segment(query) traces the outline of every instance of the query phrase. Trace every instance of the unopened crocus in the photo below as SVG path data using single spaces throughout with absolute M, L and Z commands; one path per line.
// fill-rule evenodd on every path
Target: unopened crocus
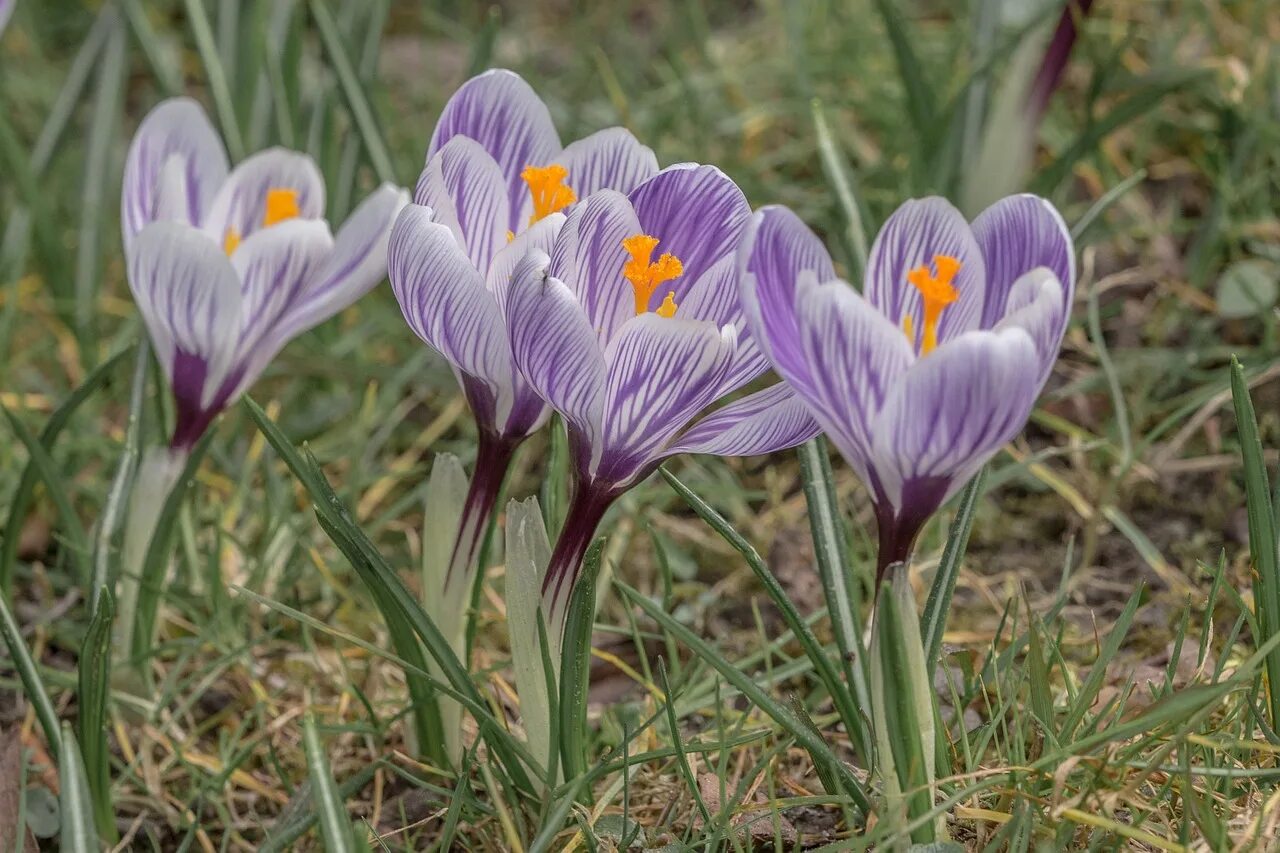
M 253 155 L 231 170 L 221 141 L 201 107 L 191 99 L 177 98 L 162 103 L 145 118 L 131 143 L 125 167 L 121 215 L 129 285 L 176 403 L 176 423 L 167 450 L 148 454 L 137 477 L 124 546 L 125 573 L 139 568 L 160 510 L 194 445 L 221 411 L 234 402 L 258 377 L 288 341 L 352 304 L 386 275 L 386 247 L 393 221 L 408 198 L 404 191 L 389 184 L 379 187 L 358 206 L 335 237 L 324 219 L 325 192 L 322 178 L 311 157 L 276 148 Z
M 886 221 L 871 250 L 862 294 L 838 278 L 823 243 L 787 208 L 767 207 L 755 213 L 739 252 L 743 306 L 751 327 L 776 371 L 787 381 L 872 493 L 879 530 L 878 578 L 890 566 L 907 560 L 918 532 L 927 519 L 1024 426 L 1057 356 L 1072 302 L 1075 270 L 1072 241 L 1061 217 L 1047 201 L 1031 195 L 1015 195 L 997 202 L 970 223 L 948 202 L 937 197 L 906 202 Z
M 713 403 L 760 375 L 769 367 L 745 324 L 738 296 L 735 250 L 751 212 L 739 187 L 715 167 L 685 164 L 667 168 L 627 194 L 603 190 L 572 209 L 549 252 L 531 251 L 519 262 L 500 300 L 518 370 L 566 420 L 575 472 L 574 496 L 544 579 L 543 592 L 550 614 L 560 616 L 597 526 L 614 500 L 675 454 L 756 455 L 794 445 L 815 435 L 818 427 L 784 385 L 774 385 L 698 418 Z
M 513 368 L 495 292 L 504 285 L 519 259 L 530 249 L 549 250 L 569 207 L 604 188 L 626 192 L 658 171 L 655 155 L 622 127 L 604 129 L 563 147 L 546 105 L 520 76 L 507 70 L 490 70 L 466 82 L 449 100 L 436 126 L 412 204 L 403 211 L 395 227 L 389 251 L 390 278 L 408 324 L 423 341 L 444 356 L 454 370 L 475 419 L 479 437 L 476 463 L 445 581 L 446 590 L 470 587 L 478 552 L 505 474 L 516 447 L 546 421 L 549 412 L 544 402 Z

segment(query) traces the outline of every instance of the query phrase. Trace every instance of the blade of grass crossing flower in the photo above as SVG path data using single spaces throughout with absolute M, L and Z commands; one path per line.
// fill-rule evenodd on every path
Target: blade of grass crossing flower
M 60 803 L 60 849 L 68 853 L 100 853 L 101 849 L 99 838 L 95 828 L 93 806 L 82 757 L 69 723 L 64 722 L 62 729 L 63 748 L 59 764 Z
M 935 669 L 940 656 L 943 636 L 960 567 L 970 534 L 977 502 L 981 494 L 986 472 L 985 466 L 966 486 L 962 493 L 956 515 L 949 529 L 945 547 L 933 580 L 921 620 L 925 653 L 925 665 L 930 674 Z
M 584 558 L 582 571 L 573 588 L 566 613 L 561 655 L 559 700 L 561 757 L 566 779 L 575 779 L 584 774 L 587 768 L 587 722 L 586 715 L 590 673 L 590 652 L 596 600 L 596 583 L 602 564 L 605 539 L 601 537 L 593 542 Z
M 114 353 L 90 373 L 80 385 L 50 415 L 39 435 L 39 445 L 48 453 L 77 410 L 110 376 L 114 368 L 131 348 L 127 347 Z M 17 530 L 30 507 L 36 485 L 42 476 L 36 458 L 31 456 L 18 481 L 18 485 L 10 500 L 10 507 L 4 530 Z M 11 601 L 13 572 L 17 554 L 18 536 L 6 536 L 0 539 L 0 594 Z
M 820 160 L 827 180 L 834 192 L 846 225 L 841 236 L 850 259 L 849 281 L 860 291 L 868 256 L 868 247 L 862 207 L 854 190 L 854 183 L 847 168 L 845 155 L 832 135 L 821 101 L 815 98 L 811 102 L 811 109 Z
M 237 162 L 245 156 L 245 150 L 226 71 L 219 56 L 218 49 L 204 3 L 200 0 L 182 0 L 218 116 L 222 134 L 232 162 Z
M 1245 478 L 1247 516 L 1250 551 L 1254 566 L 1255 590 L 1255 607 L 1261 635 L 1256 642 L 1261 644 L 1280 634 L 1280 557 L 1268 475 L 1253 405 L 1240 363 L 1233 357 L 1230 369 L 1232 394 Z M 1275 651 L 1266 660 L 1268 709 L 1272 728 L 1280 727 L 1280 651 Z
M 93 611 L 80 652 L 78 664 L 78 688 L 77 692 L 79 737 L 97 830 L 104 839 L 114 841 L 117 836 L 111 789 L 107 702 L 110 679 L 110 648 L 113 618 L 115 614 L 114 599 L 105 585 L 94 597 L 97 603 Z
M 87 584 L 91 574 L 89 559 L 89 538 L 84 528 L 65 488 L 65 479 L 46 449 L 29 430 L 24 423 L 0 403 L 0 408 L 14 433 L 26 448 L 35 468 L 59 514 L 59 519 L 66 541 L 66 547 L 81 583 Z
M 342 93 L 364 143 L 375 173 L 381 181 L 395 181 L 395 171 L 374 111 L 343 44 L 336 22 L 323 0 L 310 0 L 308 5 L 316 24 L 323 45 L 338 79 Z
M 12 662 L 43 731 L 53 756 L 56 760 L 62 752 L 60 724 L 57 713 L 40 676 L 38 668 L 22 635 L 19 624 L 9 606 L 7 597 L 0 594 L 0 632 L 3 636 Z
M 852 733 L 860 730 L 862 717 L 826 651 L 822 648 L 758 552 L 717 512 L 664 467 L 659 472 L 687 504 L 723 538 L 743 556 L 779 612 L 788 628 L 793 632 L 812 664 L 816 675 L 831 696 L 838 712 Z
M 523 767 L 536 765 L 530 753 L 496 720 L 467 672 L 444 638 L 396 573 L 351 518 L 349 510 L 336 495 L 311 454 L 300 454 L 279 428 L 251 398 L 245 397 L 243 404 L 258 428 L 312 497 L 317 518 L 322 528 L 349 561 L 373 594 L 380 607 L 394 608 L 406 619 L 436 662 L 450 685 L 458 694 L 454 697 L 470 711 L 493 752 L 518 788 L 530 794 L 536 792 Z
M 326 751 L 318 730 L 314 712 L 308 710 L 303 720 L 304 747 L 310 783 L 325 849 L 331 853 L 351 853 L 356 849 L 345 807 L 332 776 Z
M 872 735 L 869 727 L 870 699 L 866 682 L 866 653 L 859 610 L 860 604 L 857 584 L 853 574 L 848 545 L 835 494 L 834 480 L 825 441 L 821 436 L 798 448 L 803 485 L 816 559 L 834 635 L 840 652 L 845 679 L 852 696 L 851 718 L 843 719 L 859 753 L 870 766 L 873 760 Z
M 82 193 L 79 206 L 80 217 L 77 242 L 74 287 L 74 321 L 82 362 L 90 363 L 94 356 L 95 322 L 99 316 L 97 301 L 102 269 L 102 232 L 108 217 L 104 215 L 104 201 L 110 190 L 118 186 L 113 160 L 120 122 L 127 61 L 125 20 L 115 15 L 98 73 L 98 80 L 87 140 L 87 155 L 84 161 Z
M 835 754 L 823 738 L 817 736 L 787 709 L 763 691 L 748 674 L 740 670 L 708 643 L 681 624 L 642 594 L 615 578 L 614 584 L 631 603 L 649 616 L 665 631 L 670 633 L 696 657 L 712 667 L 730 684 L 792 736 L 803 748 L 829 762 L 834 769 L 844 791 L 854 803 L 861 814 L 866 814 L 871 807 L 864 788 L 847 766 Z

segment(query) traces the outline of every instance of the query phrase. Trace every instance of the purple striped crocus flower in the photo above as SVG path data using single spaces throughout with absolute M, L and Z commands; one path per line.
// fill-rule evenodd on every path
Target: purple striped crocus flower
M 862 295 L 838 277 L 824 245 L 789 209 L 769 206 L 755 213 L 738 254 L 744 311 L 768 358 L 872 492 L 879 530 L 878 578 L 889 566 L 907 560 L 923 522 L 1024 426 L 1055 361 L 1069 316 L 1075 277 L 1073 244 L 1061 216 L 1047 201 L 1029 194 L 999 200 L 970 223 L 949 203 L 939 198 L 908 201 L 888 219 L 871 249 Z
M 490 70 L 468 81 L 450 98 L 435 128 L 412 204 L 403 211 L 394 228 L 389 251 L 390 279 L 407 321 L 418 336 L 450 362 L 472 411 L 480 434 L 477 459 L 446 583 L 469 576 L 503 479 L 517 445 L 545 423 L 550 410 L 513 366 L 496 296 L 523 255 L 531 249 L 549 250 L 570 206 L 604 188 L 626 192 L 657 172 L 656 156 L 623 127 L 609 127 L 563 147 L 546 105 L 520 76 L 507 70 Z
M 566 420 L 575 472 L 574 498 L 544 579 L 543 592 L 552 615 L 561 615 L 586 550 L 606 510 L 617 497 L 675 454 L 755 455 L 794 445 L 817 435 L 817 426 L 784 384 L 757 391 L 694 422 L 711 404 L 762 374 L 769 365 L 746 327 L 738 295 L 735 250 L 751 213 L 739 188 L 715 167 L 683 163 L 664 170 L 627 193 L 600 191 L 571 210 L 548 251 L 531 250 L 520 260 L 499 298 L 517 369 Z
M 257 153 L 230 171 L 223 144 L 201 107 L 191 99 L 177 98 L 161 103 L 145 118 L 132 141 L 126 162 L 122 198 L 122 226 L 130 287 L 176 401 L 177 419 L 170 447 L 184 455 L 204 433 L 215 416 L 237 399 L 256 379 L 288 341 L 353 303 L 385 276 L 385 252 L 391 226 L 408 193 L 384 184 L 361 203 L 334 237 L 324 218 L 324 184 L 314 161 L 302 154 L 277 148 Z

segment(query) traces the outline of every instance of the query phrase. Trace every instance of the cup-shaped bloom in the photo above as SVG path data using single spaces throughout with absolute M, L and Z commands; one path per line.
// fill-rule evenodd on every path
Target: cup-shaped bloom
M 785 386 L 775 385 L 695 419 L 713 403 L 763 373 L 769 366 L 746 326 L 738 295 L 735 250 L 751 212 L 739 188 L 717 168 L 683 163 L 664 170 L 626 194 L 601 190 L 571 210 L 548 253 L 532 250 L 519 261 L 500 300 L 516 365 L 529 382 L 566 420 L 576 476 L 574 501 L 543 585 L 555 611 L 567 595 L 591 538 L 609 503 L 675 453 L 754 455 L 794 445 L 815 435 L 818 427 Z
M 128 151 L 122 196 L 122 226 L 130 287 L 176 401 L 177 419 L 171 445 L 177 451 L 190 450 L 214 418 L 250 386 L 288 341 L 347 307 L 384 278 L 386 247 L 392 224 L 408 193 L 387 183 L 359 204 L 335 237 L 324 219 L 324 184 L 310 157 L 282 149 L 263 150 L 230 170 L 222 143 L 202 109 L 194 101 L 180 97 L 161 103 L 143 120 Z
M 738 253 L 744 311 L 766 354 L 873 494 L 879 529 L 879 571 L 907 559 L 923 522 L 1023 427 L 1055 361 L 1069 316 L 1075 277 L 1073 245 L 1060 214 L 1044 199 L 1020 194 L 997 202 L 970 223 L 943 198 L 908 201 L 888 219 L 872 247 L 862 294 L 836 276 L 832 261 L 819 239 L 786 207 L 766 207 L 755 214 Z

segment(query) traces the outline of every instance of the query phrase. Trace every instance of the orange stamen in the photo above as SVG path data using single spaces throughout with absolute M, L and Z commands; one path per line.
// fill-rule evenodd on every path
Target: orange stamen
M 642 233 L 623 239 L 622 245 L 632 258 L 624 264 L 622 274 L 633 286 L 636 315 L 647 313 L 650 300 L 659 285 L 677 278 L 683 274 L 683 265 L 679 259 L 668 253 L 663 253 L 655 263 L 651 261 L 652 252 L 660 242 L 657 238 Z M 666 297 L 656 312 L 661 316 L 673 317 L 677 308 L 672 290 Z
M 936 349 L 938 324 L 945 308 L 959 298 L 959 290 L 951 284 L 962 265 L 958 259 L 944 255 L 935 255 L 933 260 L 936 273 L 932 274 L 927 266 L 921 266 L 907 272 L 907 280 L 920 292 L 923 318 L 923 333 L 919 352 L 924 356 Z M 903 317 L 903 329 L 912 345 L 916 344 L 913 321 L 909 314 Z
M 298 190 L 285 188 L 269 188 L 266 194 L 262 227 L 269 227 L 300 216 L 301 212 L 298 200 Z M 229 257 L 237 250 L 241 242 L 241 235 L 235 227 L 228 227 L 224 233 L 223 246 L 224 251 Z
M 532 197 L 534 212 L 530 218 L 530 225 L 568 206 L 578 200 L 575 191 L 564 183 L 569 173 L 565 167 L 555 164 L 544 167 L 527 166 L 521 173 L 521 177 L 528 186 Z

